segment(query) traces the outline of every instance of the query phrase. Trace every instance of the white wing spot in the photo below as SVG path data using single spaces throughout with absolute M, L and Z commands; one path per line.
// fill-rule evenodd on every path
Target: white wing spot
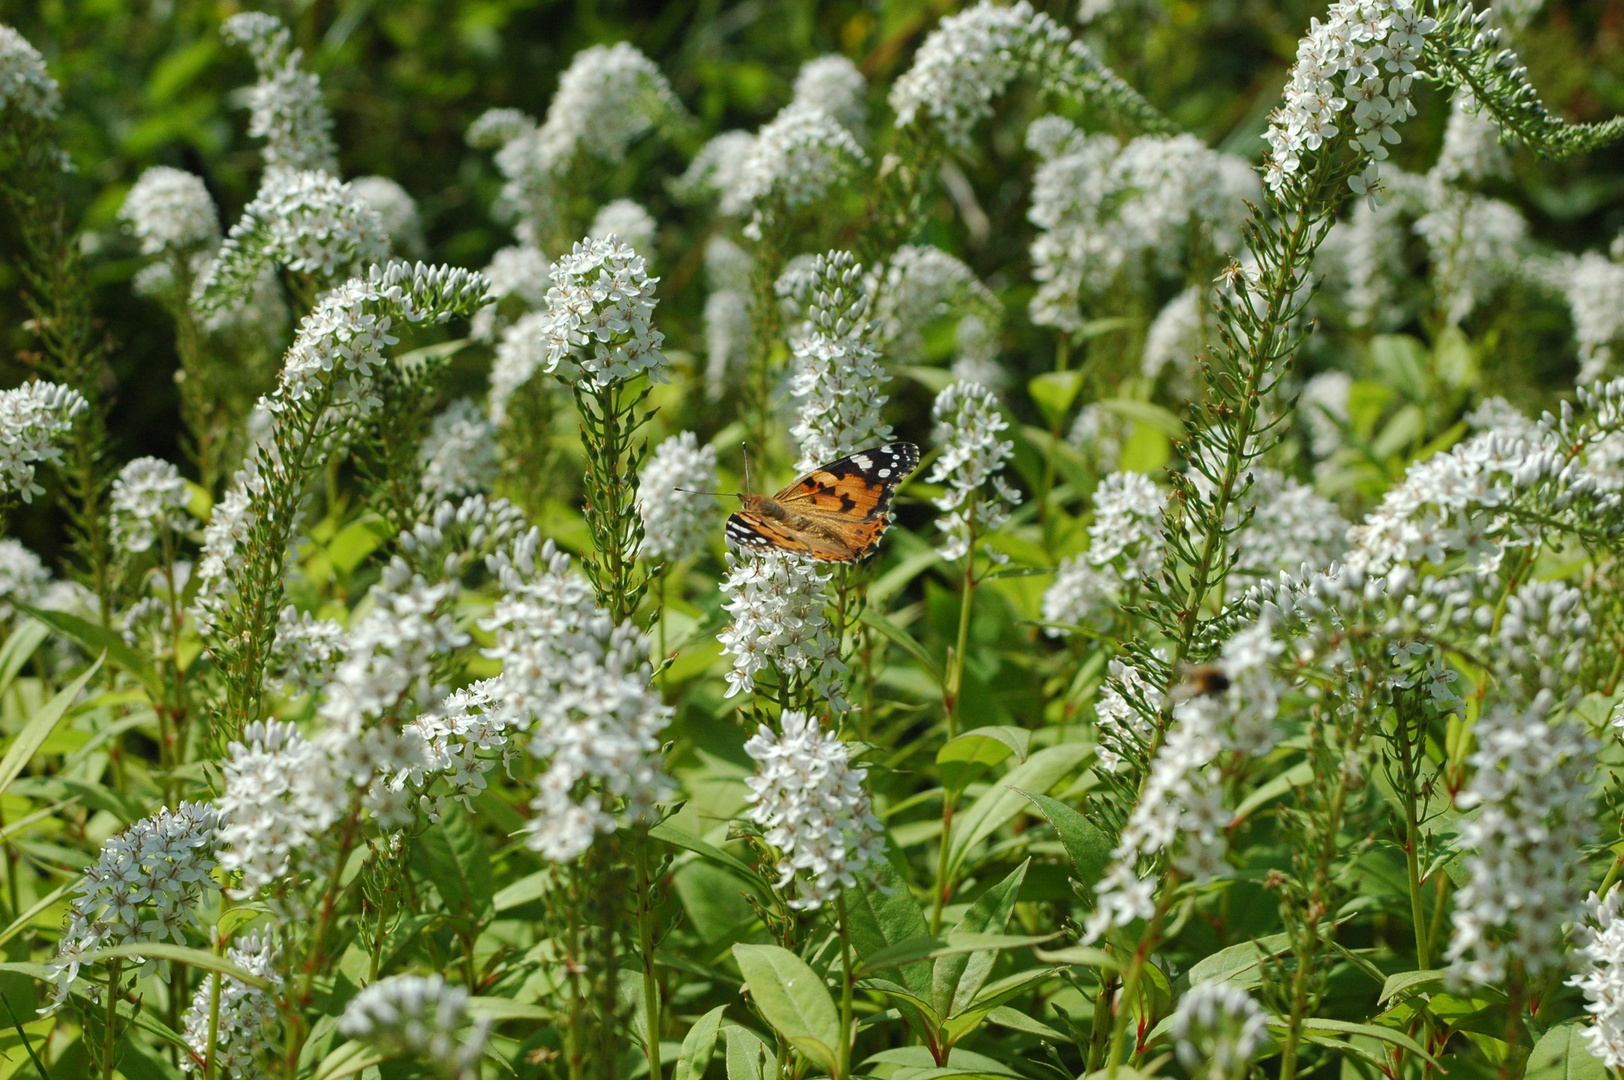
M 861 469 L 867 471 L 873 467 L 871 459 L 865 454 L 853 455 L 851 460 Z
M 887 478 L 891 475 L 892 471 L 890 468 L 883 468 L 877 471 L 877 475 L 881 478 Z

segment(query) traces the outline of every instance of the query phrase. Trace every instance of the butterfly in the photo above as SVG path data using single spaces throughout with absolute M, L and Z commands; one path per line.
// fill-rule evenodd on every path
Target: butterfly
M 771 498 L 759 495 L 739 495 L 743 507 L 727 519 L 726 538 L 735 544 L 755 548 L 773 548 L 806 555 L 818 561 L 853 563 L 872 553 L 889 523 L 887 512 L 897 486 L 919 466 L 919 449 L 911 443 L 896 442 L 849 455 L 801 476 Z

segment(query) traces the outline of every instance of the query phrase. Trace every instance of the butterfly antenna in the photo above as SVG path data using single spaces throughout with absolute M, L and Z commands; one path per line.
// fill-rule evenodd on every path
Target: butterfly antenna
M 750 461 L 747 443 L 741 443 L 741 450 L 743 458 L 745 481 L 745 489 L 747 492 L 753 490 L 750 474 Z

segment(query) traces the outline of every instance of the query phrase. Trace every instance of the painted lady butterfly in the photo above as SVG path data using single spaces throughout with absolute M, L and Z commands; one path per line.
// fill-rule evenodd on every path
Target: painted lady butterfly
M 729 517 L 726 527 L 727 540 L 742 546 L 777 549 L 803 554 L 820 561 L 851 563 L 872 554 L 889 522 L 887 512 L 897 485 L 917 468 L 921 453 L 912 443 L 898 442 L 855 453 L 807 473 L 770 498 L 759 495 L 741 495 L 742 509 Z

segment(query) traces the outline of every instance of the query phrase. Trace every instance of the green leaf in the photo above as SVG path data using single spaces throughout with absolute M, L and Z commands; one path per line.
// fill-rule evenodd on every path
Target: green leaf
M 864 961 L 859 969 L 859 978 L 875 972 L 940 958 L 993 950 L 1027 947 L 1053 940 L 1058 933 L 1046 935 L 1009 935 L 998 933 L 954 933 L 942 935 L 928 935 L 907 940 L 881 950 Z
M 1383 383 L 1397 389 L 1413 402 L 1424 401 L 1427 396 L 1426 370 L 1428 366 L 1428 353 L 1423 343 L 1410 335 L 1384 334 L 1373 336 L 1370 345 L 1373 367 Z
M 25 767 L 65 715 L 80 693 L 103 663 L 99 658 L 73 682 L 60 691 L 34 714 L 12 742 L 0 762 L 0 793 L 4 793 Z
M 726 1057 L 727 1080 L 770 1080 L 770 1076 L 775 1076 L 774 1059 L 765 1042 L 752 1031 L 739 1025 L 723 1025 L 722 1033 L 726 1041 Z
M 163 701 L 164 691 L 162 681 L 156 670 L 115 632 L 64 612 L 43 610 L 23 605 L 17 606 L 57 632 L 81 645 L 92 656 L 105 652 L 107 659 L 135 677 L 147 691 L 152 701 L 157 702 Z
M 950 887 L 969 852 L 994 832 L 1015 818 L 1027 804 L 1025 792 L 1047 793 L 1093 753 L 1093 745 L 1088 743 L 1062 743 L 1039 751 L 1006 774 L 954 821 L 951 836 L 945 841 L 950 845 L 943 887 Z
M 29 659 L 49 634 L 49 628 L 37 620 L 25 619 L 15 626 L 0 651 L 0 694 L 6 690 Z
M 357 1041 L 349 1041 L 328 1053 L 317 1066 L 313 1080 L 335 1080 L 354 1075 L 387 1060 L 387 1056 L 368 1045 Z
M 971 953 L 963 952 L 937 957 L 933 970 L 933 1004 L 939 1015 L 951 1016 L 968 1006 L 987 979 L 996 958 L 996 951 L 988 950 Z M 1001 934 L 1012 912 L 1030 863 L 1028 858 L 1001 881 L 982 894 L 968 909 L 955 929 L 955 933 L 964 935 Z
M 1158 431 L 1175 442 L 1184 438 L 1186 434 L 1185 426 L 1174 413 L 1163 407 L 1149 402 L 1119 398 L 1111 398 L 1097 402 L 1101 407 L 1138 424 Z
M 1591 1054 L 1588 1039 L 1583 1033 L 1586 1024 L 1580 1019 L 1572 1019 L 1553 1026 L 1539 1039 L 1532 1051 L 1524 1073 L 1524 1080 L 1605 1080 L 1610 1075 L 1602 1061 Z
M 975 1030 L 994 1009 L 1031 991 L 1033 987 L 1060 972 L 1064 968 L 1042 968 L 1016 972 L 985 987 L 970 1006 L 951 1017 L 943 1023 L 942 1030 L 947 1042 L 950 1046 Z
M 1072 946 L 1056 950 L 1035 950 L 1036 958 L 1046 963 L 1094 967 L 1109 971 L 1121 971 L 1121 962 L 1108 951 L 1089 946 Z
M 1050 428 L 1059 428 L 1064 422 L 1083 384 L 1085 372 L 1078 370 L 1049 372 L 1033 377 L 1028 384 L 1028 393 Z
M 1060 1043 L 1070 1043 L 1074 1041 L 1071 1037 L 1013 1008 L 1001 1006 L 988 1011 L 986 1018 L 987 1022 L 1012 1030 L 1029 1034 Z
M 509 910 L 541 898 L 550 892 L 556 876 L 553 870 L 541 870 L 528 875 L 506 886 L 493 895 L 493 909 L 498 912 Z
M 247 971 L 225 957 L 217 955 L 207 950 L 166 943 L 144 942 L 132 942 L 103 948 L 85 954 L 80 958 L 84 964 L 93 964 L 107 960 L 137 957 L 178 962 L 207 971 L 219 972 L 244 984 L 270 993 L 272 988 L 268 980 Z
M 714 1052 L 720 1029 L 720 1022 L 726 1006 L 717 1006 L 702 1016 L 693 1026 L 684 1038 L 672 1080 L 702 1080 Z
M 648 833 L 653 838 L 694 853 L 737 871 L 752 885 L 759 885 L 760 878 L 756 871 L 736 857 L 689 833 L 667 820 L 653 826 Z
M 923 646 L 905 630 L 890 619 L 870 606 L 865 605 L 860 614 L 860 621 L 879 631 L 882 635 L 901 647 L 922 664 L 937 683 L 941 683 L 942 675 L 936 663 Z
M 1440 984 L 1446 975 L 1443 970 L 1426 970 L 1397 973 L 1386 978 L 1378 999 L 1378 1003 L 1384 1003 L 1396 995 L 1418 986 Z
M 740 944 L 733 946 L 732 952 L 758 1009 L 766 1020 L 792 1045 L 819 1064 L 832 1071 L 837 1067 L 837 1048 L 842 1038 L 839 1014 L 824 982 L 808 965 L 792 952 L 777 946 Z
M 880 865 L 860 890 L 846 890 L 848 924 L 856 952 L 865 962 L 885 949 L 931 936 L 928 924 L 918 903 L 890 865 L 886 863 Z M 922 999 L 929 997 L 932 971 L 921 956 L 920 961 L 904 964 L 901 971 L 902 981 L 910 992 Z
M 550 1020 L 556 1015 L 554 1011 L 534 1003 L 524 1003 L 505 998 L 484 996 L 472 996 L 467 999 L 465 1005 L 468 1012 L 474 1016 L 487 1018 L 495 1023 L 512 1020 Z
M 1418 1043 L 1408 1035 L 1395 1029 L 1376 1025 L 1320 1018 L 1305 1018 L 1301 1025 L 1305 1033 L 1338 1035 L 1360 1035 L 1378 1040 L 1403 1049 L 1436 1066 L 1438 1062 Z M 1271 1026 L 1284 1026 L 1279 1020 L 1271 1020 Z
M 415 840 L 414 851 L 426 877 L 432 882 L 445 904 L 467 921 L 476 922 L 492 913 L 494 897 L 493 877 L 488 853 L 480 836 L 459 804 L 452 803 L 444 810 L 440 824 L 423 832 Z
M 1265 957 L 1277 955 L 1288 950 L 1291 945 L 1286 934 L 1276 934 L 1228 947 L 1199 960 L 1189 969 L 1189 983 L 1193 986 L 1209 982 L 1234 982 L 1246 989 L 1252 989 L 1262 985 L 1261 965 Z
M 1110 836 L 1074 808 L 1049 796 L 1022 791 L 1021 795 L 1032 801 L 1055 829 L 1080 881 L 1091 885 L 1100 878 L 1109 865 L 1114 844 Z
M 941 769 L 943 784 L 948 791 L 956 794 L 987 770 L 1001 763 L 1013 754 L 1019 762 L 1026 760 L 1031 738 L 1031 730 L 1005 725 L 990 725 L 969 730 L 948 741 L 937 754 L 936 760 Z

